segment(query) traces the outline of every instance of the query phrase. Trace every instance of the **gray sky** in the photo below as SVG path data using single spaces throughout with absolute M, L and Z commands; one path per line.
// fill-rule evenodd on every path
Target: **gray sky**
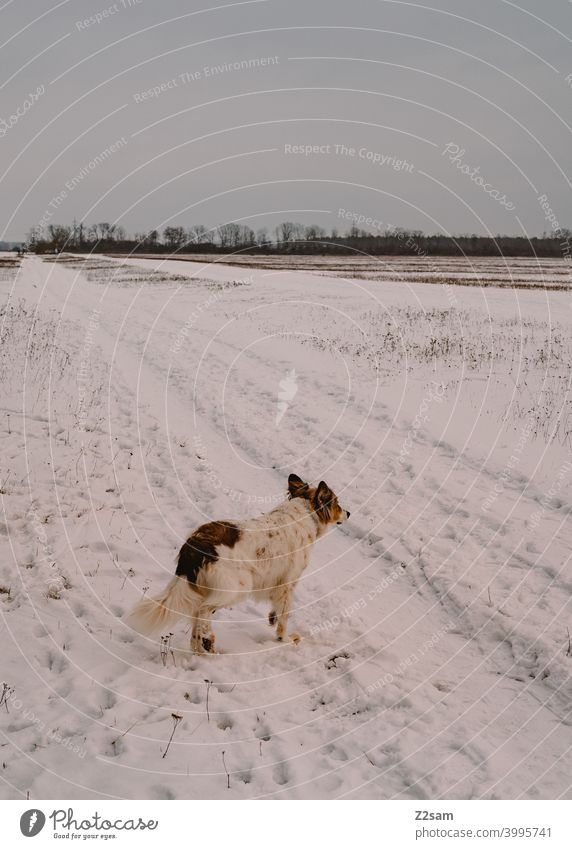
M 116 0 L 0 0 L 0 239 L 19 239 L 38 222 L 113 221 L 131 233 L 172 224 L 217 223 L 238 219 L 256 229 L 288 218 L 344 231 L 352 223 L 340 211 L 424 231 L 537 234 L 548 229 L 546 205 L 562 226 L 572 226 L 570 168 L 572 109 L 571 2 L 433 0 L 417 3 L 377 0 L 261 0 L 227 4 L 206 0 Z M 320 146 L 316 153 L 297 153 L 294 146 Z

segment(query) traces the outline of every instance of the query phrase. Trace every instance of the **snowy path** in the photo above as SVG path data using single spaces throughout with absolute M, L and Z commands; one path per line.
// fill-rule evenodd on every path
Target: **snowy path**
M 569 453 L 534 442 L 486 511 L 482 509 L 519 437 L 518 425 L 499 428 L 504 383 L 496 390 L 476 372 L 463 382 L 428 368 L 396 369 L 343 347 L 353 332 L 371 342 L 361 329 L 365 311 L 391 311 L 396 304 L 395 284 L 357 285 L 304 273 L 277 273 L 189 263 L 132 261 L 130 265 L 198 279 L 131 282 L 115 271 L 108 285 L 88 280 L 76 270 L 28 258 L 11 299 L 27 311 L 4 359 L 23 375 L 27 317 L 37 303 L 36 350 L 28 351 L 26 379 L 6 382 L 11 424 L 1 426 L 3 491 L 2 584 L 2 677 L 15 691 L 0 726 L 5 797 L 101 797 L 164 798 L 459 798 L 570 797 L 570 668 L 565 639 L 571 608 L 569 555 L 572 537 L 564 486 L 533 528 L 531 517 Z M 319 542 L 297 591 L 293 622 L 306 639 L 298 647 L 276 643 L 265 621 L 267 611 L 250 603 L 217 616 L 218 657 L 189 656 L 187 635 L 178 627 L 164 666 L 156 643 L 129 632 L 120 620 L 147 585 L 151 594 L 170 576 L 181 538 L 204 519 L 240 517 L 268 509 L 282 493 L 290 470 L 313 480 L 325 477 L 352 513 L 351 521 Z M 527 292 L 518 305 L 538 317 L 540 296 Z M 430 387 L 428 420 L 418 427 L 414 421 Z M 173 712 L 183 716 L 165 759 Z M 511 293 L 493 293 L 509 315 Z M 337 333 L 338 349 L 324 341 Z M 447 383 L 443 400 L 434 387 Z

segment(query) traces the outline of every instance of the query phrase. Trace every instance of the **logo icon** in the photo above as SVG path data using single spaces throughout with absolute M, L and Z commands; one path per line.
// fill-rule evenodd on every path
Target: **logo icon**
M 29 837 L 37 836 L 44 827 L 46 820 L 44 813 L 38 809 L 31 809 L 22 814 L 20 821 L 20 828 L 23 835 Z
M 277 405 L 275 422 L 275 426 L 278 427 L 291 402 L 297 394 L 298 388 L 296 371 L 292 368 L 279 383 L 279 390 L 277 394 Z

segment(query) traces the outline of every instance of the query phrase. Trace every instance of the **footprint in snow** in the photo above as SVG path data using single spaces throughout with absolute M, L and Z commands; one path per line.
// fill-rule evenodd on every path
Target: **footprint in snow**
M 63 651 L 59 651 L 48 649 L 40 661 L 41 665 L 58 675 L 65 671 L 65 670 L 69 665 L 68 661 L 64 655 Z
M 229 693 L 233 691 L 236 686 L 236 683 L 232 684 L 215 684 L 216 689 L 218 693 Z
M 245 784 L 250 784 L 252 780 L 252 772 L 249 768 L 241 771 L 234 773 L 234 777 L 239 781 L 241 781 Z
M 336 761 L 347 761 L 348 757 L 347 753 L 340 747 L 333 744 L 329 744 L 324 746 L 322 750 L 324 754 Z
M 286 762 L 281 762 L 276 764 L 273 770 L 272 776 L 276 784 L 282 786 L 286 784 L 290 781 L 289 772 Z
M 272 735 L 269 728 L 265 722 L 259 721 L 257 725 L 254 730 L 255 737 L 260 740 L 267 742 L 270 741 Z
M 151 798 L 157 799 L 170 800 L 174 800 L 177 798 L 174 792 L 170 788 L 161 785 L 157 785 L 151 789 Z
M 202 700 L 200 692 L 198 689 L 193 688 L 184 694 L 185 699 L 192 704 L 201 704 Z
M 118 757 L 124 753 L 126 748 L 125 744 L 122 738 L 115 737 L 109 741 L 109 743 L 105 747 L 103 753 L 104 757 L 111 758 Z

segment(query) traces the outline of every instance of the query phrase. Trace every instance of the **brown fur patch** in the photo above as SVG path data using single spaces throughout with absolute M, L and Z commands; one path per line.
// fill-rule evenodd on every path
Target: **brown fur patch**
M 189 582 L 196 586 L 199 572 L 204 565 L 215 562 L 218 558 L 217 546 L 224 545 L 231 548 L 240 540 L 241 530 L 233 522 L 217 521 L 204 524 L 196 529 L 183 545 L 179 552 L 176 575 L 186 577 Z
M 309 485 L 296 475 L 294 474 L 290 474 L 288 480 L 288 495 L 290 499 L 298 497 L 305 498 L 309 498 L 310 494 L 310 490 Z
M 193 534 L 191 539 L 198 539 L 207 543 L 211 543 L 214 545 L 224 545 L 231 548 L 237 543 L 241 535 L 241 531 L 235 523 L 223 521 L 215 521 L 200 526 Z

